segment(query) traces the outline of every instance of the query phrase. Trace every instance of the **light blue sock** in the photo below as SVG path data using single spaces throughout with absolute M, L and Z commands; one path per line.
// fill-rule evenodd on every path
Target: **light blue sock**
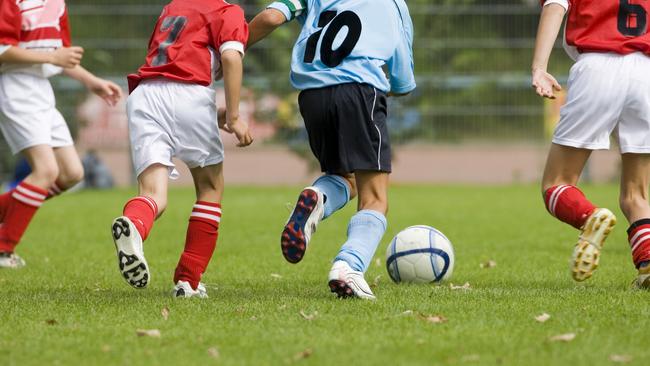
M 348 263 L 354 271 L 358 271 L 365 272 L 385 232 L 387 224 L 386 218 L 382 213 L 371 210 L 361 210 L 351 218 L 348 228 L 348 238 L 337 255 L 334 261 L 342 260 Z
M 343 207 L 349 202 L 350 198 L 349 185 L 343 177 L 336 175 L 323 175 L 316 180 L 312 185 L 316 187 L 325 195 L 324 214 L 323 219 L 325 219 Z

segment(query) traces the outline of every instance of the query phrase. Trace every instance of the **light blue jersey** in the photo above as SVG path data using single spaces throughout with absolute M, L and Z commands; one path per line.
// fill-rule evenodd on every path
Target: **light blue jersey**
M 409 12 L 404 0 L 279 0 L 268 6 L 283 13 L 288 21 L 296 19 L 304 26 L 292 51 L 291 83 L 297 89 L 301 90 L 317 88 L 347 83 L 362 83 L 369 84 L 382 91 L 403 94 L 412 91 L 416 86 L 413 70 L 412 42 L 413 38 L 413 27 Z M 383 71 L 384 66 L 388 75 Z

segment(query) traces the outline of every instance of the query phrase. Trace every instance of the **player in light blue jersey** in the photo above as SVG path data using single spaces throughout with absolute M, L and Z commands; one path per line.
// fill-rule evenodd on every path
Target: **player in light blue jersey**
M 324 175 L 302 191 L 281 236 L 281 246 L 284 257 L 291 263 L 297 263 L 303 258 L 309 241 L 319 222 L 343 207 L 358 194 L 358 212 L 350 219 L 346 240 L 335 259 L 329 274 L 329 288 L 340 297 L 376 299 L 363 276 L 386 229 L 387 222 L 385 217 L 388 207 L 387 192 L 391 163 L 391 154 L 387 125 L 387 96 L 409 94 L 415 87 L 412 50 L 413 28 L 408 9 L 403 0 L 278 0 L 256 16 L 250 24 L 249 47 L 283 24 L 296 18 L 302 25 L 302 30 L 294 46 L 292 54 L 291 85 L 300 90 L 299 105 L 307 130 L 312 151 L 319 161 Z

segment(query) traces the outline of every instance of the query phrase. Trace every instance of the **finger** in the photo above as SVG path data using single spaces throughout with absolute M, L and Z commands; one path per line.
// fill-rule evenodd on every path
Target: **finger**
M 536 89 L 536 93 L 541 96 L 544 96 L 544 92 L 543 94 L 542 89 L 539 85 Z

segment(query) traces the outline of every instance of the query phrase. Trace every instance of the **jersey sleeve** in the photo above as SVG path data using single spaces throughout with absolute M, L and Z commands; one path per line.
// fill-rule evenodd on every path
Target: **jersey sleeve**
M 4 53 L 10 46 L 17 46 L 20 40 L 21 20 L 20 11 L 14 0 L 0 0 L 0 19 L 0 53 Z
M 400 37 L 398 39 L 397 46 L 392 57 L 387 62 L 391 92 L 397 94 L 405 94 L 410 92 L 415 89 L 416 85 L 414 73 L 414 67 L 412 47 L 413 39 L 413 25 L 405 3 L 404 5 L 399 7 L 400 13 L 401 32 L 399 32 Z
M 69 47 L 72 45 L 71 38 L 70 27 L 68 17 L 68 13 L 67 6 L 63 14 L 60 18 L 59 22 L 61 30 L 61 32 L 60 30 L 62 42 L 64 47 Z
M 212 34 L 212 47 L 222 53 L 227 50 L 235 50 L 239 52 L 243 55 L 249 35 L 248 26 L 245 19 L 243 10 L 238 6 L 232 5 L 221 11 L 209 25 L 211 36 Z
M 299 16 L 305 11 L 307 10 L 307 0 L 278 0 L 269 5 L 266 9 L 274 9 L 279 11 L 283 13 L 287 21 L 290 21 Z
M 570 9 L 569 8 L 569 1 L 567 0 L 541 0 L 541 4 L 542 6 L 546 6 L 552 4 L 557 4 L 561 6 L 566 10 Z

